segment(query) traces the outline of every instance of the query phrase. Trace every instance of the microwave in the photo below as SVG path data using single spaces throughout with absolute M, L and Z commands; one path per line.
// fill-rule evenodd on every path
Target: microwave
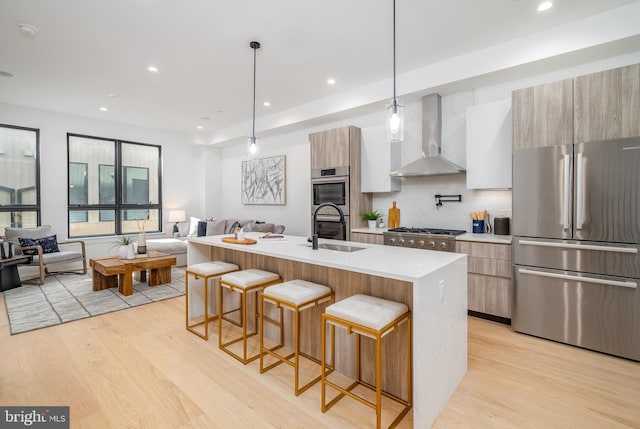
M 348 167 L 335 168 L 318 170 L 312 170 L 311 186 L 312 214 L 316 210 L 318 206 L 324 203 L 332 203 L 340 207 L 345 215 L 349 216 L 349 182 Z M 325 215 L 338 215 L 337 211 L 331 207 L 323 207 L 318 214 Z

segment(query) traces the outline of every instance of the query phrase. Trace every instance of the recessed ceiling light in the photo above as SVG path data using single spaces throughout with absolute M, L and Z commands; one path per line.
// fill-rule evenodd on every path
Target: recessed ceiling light
M 158 72 L 158 68 L 155 66 L 149 66 L 148 69 L 148 71 L 155 73 Z
M 335 79 L 331 78 L 330 77 L 327 81 L 328 84 L 330 85 L 334 85 L 336 83 Z
M 262 104 L 266 107 L 272 106 L 271 105 L 271 103 L 267 101 L 266 101 Z
M 107 95 L 111 98 L 115 98 L 118 97 L 118 94 L 116 93 L 110 93 Z
M 13 77 L 13 74 L 9 73 L 10 72 L 2 71 L 0 69 L 0 75 L 1 77 L 5 77 L 9 78 Z
M 108 110 L 107 107 L 106 107 L 103 106 L 98 109 L 101 111 L 106 112 Z
M 551 1 L 543 1 L 538 5 L 537 10 L 541 12 L 544 11 L 548 10 L 553 6 L 553 2 Z
M 29 24 L 20 23 L 19 22 L 18 27 L 23 34 L 28 36 L 33 37 L 38 33 L 38 29 L 35 27 Z
M 197 126 L 198 131 L 199 130 L 202 130 L 203 128 L 203 126 Z

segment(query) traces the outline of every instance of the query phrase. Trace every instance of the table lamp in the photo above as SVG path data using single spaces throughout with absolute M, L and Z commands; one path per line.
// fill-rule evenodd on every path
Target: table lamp
M 174 235 L 179 232 L 178 229 L 178 223 L 186 220 L 186 214 L 184 210 L 170 210 L 169 213 L 168 221 L 171 222 L 175 222 L 175 223 L 173 227 L 173 231 Z

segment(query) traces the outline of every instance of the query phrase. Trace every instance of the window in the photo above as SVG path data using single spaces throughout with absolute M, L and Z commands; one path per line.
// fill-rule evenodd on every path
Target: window
M 160 146 L 95 137 L 68 134 L 69 196 L 69 237 L 132 234 L 137 233 L 144 223 L 145 231 L 159 231 L 162 224 L 161 215 L 161 150 Z
M 34 227 L 40 225 L 39 134 L 39 130 L 8 125 L 0 125 L 0 236 L 4 236 L 5 227 Z

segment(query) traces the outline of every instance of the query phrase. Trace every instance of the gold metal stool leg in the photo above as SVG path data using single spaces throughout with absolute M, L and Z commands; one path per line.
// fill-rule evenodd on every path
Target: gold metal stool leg
M 376 414 L 376 428 L 380 429 L 382 425 L 382 395 L 404 406 L 402 410 L 388 427 L 395 428 L 412 407 L 411 336 L 411 313 L 405 313 L 379 331 L 344 319 L 325 314 L 322 317 L 322 341 L 323 365 L 325 356 L 326 324 L 330 323 L 332 327 L 337 326 L 345 328 L 348 334 L 356 334 L 355 368 L 357 379 L 347 387 L 341 387 L 327 379 L 323 371 L 321 382 L 321 409 L 323 414 L 345 396 L 349 397 L 375 410 Z M 399 326 L 407 321 L 407 401 L 382 391 L 382 337 L 391 331 L 397 332 Z M 361 349 L 360 343 L 362 335 L 371 338 L 375 341 L 375 387 L 361 379 L 360 357 Z M 375 391 L 375 404 L 352 392 L 353 388 L 359 385 L 366 387 Z M 326 400 L 326 389 L 327 385 L 340 393 L 327 404 Z
M 247 339 L 258 334 L 259 325 L 258 302 L 259 296 L 262 290 L 269 285 L 281 282 L 281 279 L 275 280 L 245 288 L 235 286 L 232 284 L 224 282 L 220 279 L 218 291 L 219 311 L 220 316 L 218 319 L 218 335 L 219 339 L 218 344 L 219 348 L 239 361 L 246 365 L 260 357 L 260 352 L 252 356 L 248 357 L 247 352 Z M 241 302 L 240 307 L 229 311 L 224 311 L 222 288 L 230 289 L 231 292 L 240 293 L 240 298 Z M 224 343 L 222 338 L 223 328 L 222 323 L 223 319 L 242 327 L 242 336 L 238 337 Z M 247 298 L 250 293 L 256 293 L 256 297 L 254 303 L 254 329 L 248 333 L 247 326 Z M 237 311 L 241 311 L 241 322 L 238 324 L 222 316 Z M 241 341 L 243 342 L 243 354 L 239 355 L 230 350 L 230 346 Z
M 286 363 L 294 368 L 294 390 L 296 397 L 304 392 L 321 380 L 324 367 L 321 360 L 307 354 L 300 350 L 300 315 L 302 310 L 312 307 L 316 308 L 322 303 L 329 302 L 331 305 L 334 301 L 334 293 L 330 293 L 296 305 L 291 303 L 285 302 L 271 296 L 265 298 L 264 293 L 261 297 L 260 318 L 261 324 L 260 347 L 260 372 L 264 373 L 282 363 Z M 294 349 L 292 353 L 286 356 L 276 353 L 276 350 L 284 346 L 284 330 L 283 307 L 293 312 L 294 328 L 293 326 L 294 338 L 293 345 Z M 321 374 L 301 386 L 299 380 L 300 357 L 304 357 L 309 360 L 321 366 Z M 279 344 L 270 348 L 264 347 L 264 322 L 270 323 L 280 328 L 280 337 Z M 275 320 L 270 317 L 265 316 L 264 305 L 265 300 L 269 301 L 279 309 L 279 320 Z M 270 355 L 277 360 L 266 367 L 264 367 L 264 355 Z M 333 359 L 329 370 L 333 371 Z M 331 345 L 333 351 L 334 340 Z M 324 343 L 321 348 L 324 350 Z

